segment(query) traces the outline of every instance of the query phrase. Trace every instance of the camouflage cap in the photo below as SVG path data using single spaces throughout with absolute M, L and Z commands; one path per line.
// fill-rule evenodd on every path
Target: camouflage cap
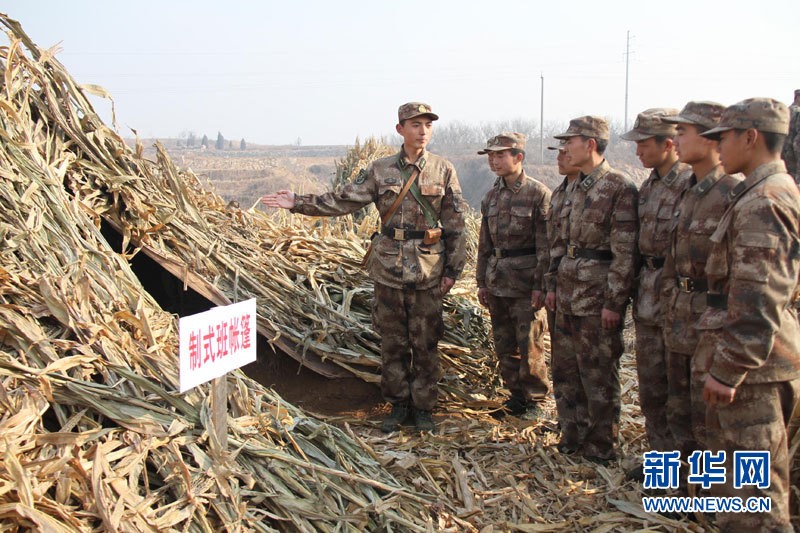
M 703 127 L 709 129 L 716 127 L 726 106 L 715 102 L 707 101 L 689 101 L 677 115 L 664 117 L 664 122 L 675 124 L 691 124 Z
M 777 133 L 784 135 L 788 134 L 790 113 L 786 105 L 776 100 L 769 98 L 750 98 L 737 103 L 726 108 L 723 112 L 718 126 L 700 135 L 711 138 L 718 138 L 722 132 L 734 129 L 755 129 L 759 131 Z
M 609 140 L 609 128 L 608 123 L 604 118 L 595 116 L 584 116 L 570 120 L 569 126 L 566 132 L 553 136 L 557 139 L 567 139 L 576 136 L 582 136 L 605 140 Z
M 663 120 L 664 116 L 675 115 L 678 113 L 678 109 L 668 108 L 650 108 L 638 114 L 632 130 L 625 133 L 620 136 L 622 139 L 630 141 L 641 141 L 652 137 L 659 136 L 674 137 L 677 133 L 676 126 Z
M 430 106 L 424 103 L 418 102 L 409 102 L 400 106 L 398 110 L 398 122 L 399 122 L 423 115 L 428 115 L 434 120 L 438 120 L 439 118 L 432 110 Z
M 515 132 L 509 132 L 500 134 L 488 139 L 486 147 L 482 150 L 477 152 L 480 156 L 491 152 L 514 149 L 525 150 L 526 137 L 524 134 Z
M 554 146 L 549 146 L 545 147 L 549 150 L 557 151 L 563 151 L 565 150 L 564 143 L 565 145 L 565 140 L 561 140 L 558 145 Z

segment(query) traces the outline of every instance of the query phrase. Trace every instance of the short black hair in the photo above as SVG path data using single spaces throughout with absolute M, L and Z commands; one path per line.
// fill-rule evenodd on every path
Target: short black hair
M 654 138 L 656 143 L 658 144 L 662 144 L 668 139 L 672 140 L 673 138 L 672 136 L 664 135 L 656 135 L 652 138 Z
M 515 157 L 517 156 L 515 155 L 522 154 L 523 156 L 523 161 L 524 161 L 526 154 L 524 150 L 516 148 L 512 148 L 510 151 L 512 156 Z
M 603 139 L 587 136 L 581 135 L 581 137 L 585 142 L 591 139 L 595 140 L 596 144 L 596 151 L 599 155 L 603 155 L 608 145 L 608 139 Z
M 764 138 L 767 149 L 772 153 L 780 153 L 784 145 L 787 135 L 779 133 L 773 132 L 764 132 L 760 131 Z
M 769 132 L 758 130 L 759 134 L 763 136 L 767 150 L 773 154 L 781 152 L 786 139 L 788 135 L 774 132 Z M 738 128 L 734 130 L 738 136 L 747 130 Z M 715 140 L 719 140 L 720 136 L 717 136 Z

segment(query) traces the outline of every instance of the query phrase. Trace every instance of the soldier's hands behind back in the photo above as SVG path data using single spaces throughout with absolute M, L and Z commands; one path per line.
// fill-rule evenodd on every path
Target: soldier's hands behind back
M 291 209 L 296 205 L 296 200 L 295 195 L 292 191 L 286 190 L 280 190 L 278 192 L 262 196 L 261 201 L 262 204 L 268 207 Z

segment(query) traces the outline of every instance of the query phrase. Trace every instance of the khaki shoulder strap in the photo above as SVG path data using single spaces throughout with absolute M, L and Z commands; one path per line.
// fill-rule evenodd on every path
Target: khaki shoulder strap
M 419 174 L 419 170 L 416 167 L 406 182 L 403 188 L 393 204 L 381 220 L 383 225 L 386 225 L 399 207 L 402 201 L 407 194 Z
M 381 221 L 384 226 L 387 224 L 399 207 L 403 199 L 407 194 L 412 185 L 415 181 L 419 173 L 419 169 L 415 168 L 395 201 L 383 217 L 381 217 Z M 366 265 L 368 260 L 372 253 L 373 247 L 371 241 L 361 263 L 362 267 Z

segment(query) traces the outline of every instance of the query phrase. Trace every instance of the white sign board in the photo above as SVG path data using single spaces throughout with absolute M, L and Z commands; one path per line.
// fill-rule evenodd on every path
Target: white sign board
M 256 298 L 242 302 L 214 308 L 203 313 L 179 318 L 180 392 L 182 393 L 196 386 L 211 380 L 256 360 Z

